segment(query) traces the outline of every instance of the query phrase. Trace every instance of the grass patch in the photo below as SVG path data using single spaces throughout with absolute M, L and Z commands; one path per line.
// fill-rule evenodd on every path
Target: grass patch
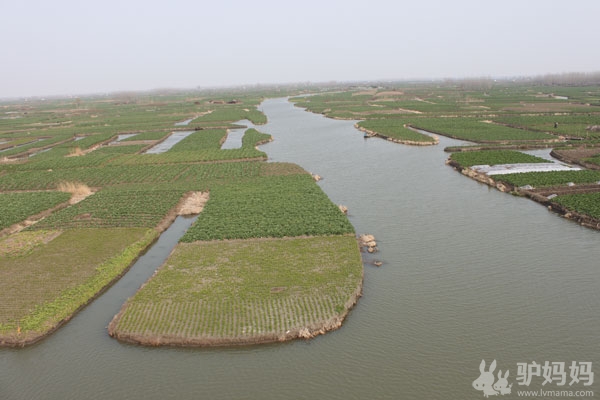
M 180 243 L 166 262 L 138 293 L 126 303 L 121 312 L 111 323 L 111 334 L 121 339 L 148 344 L 207 344 L 248 343 L 278 340 L 313 334 L 321 330 L 339 326 L 343 317 L 359 295 L 362 282 L 362 263 L 354 235 L 323 237 Z
M 153 230 L 136 228 L 132 229 L 88 229 L 66 230 L 45 244 L 41 238 L 48 233 L 38 232 L 41 242 L 25 251 L 18 252 L 9 257 L 0 258 L 0 342 L 16 342 L 31 340 L 52 330 L 63 320 L 68 318 L 122 273 L 131 264 L 141 251 L 155 239 L 157 232 Z M 14 237 L 2 239 L 2 247 Z M 20 232 L 15 237 L 32 234 L 27 232 Z

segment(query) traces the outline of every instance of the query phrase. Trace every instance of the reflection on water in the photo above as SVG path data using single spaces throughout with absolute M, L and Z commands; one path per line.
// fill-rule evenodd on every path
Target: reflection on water
M 246 399 L 455 399 L 482 398 L 470 384 L 478 377 L 480 360 L 497 360 L 497 370 L 509 369 L 515 395 L 516 362 L 542 362 L 600 361 L 597 333 L 600 329 L 600 275 L 598 268 L 600 233 L 565 220 L 529 200 L 505 194 L 468 179 L 445 165 L 444 147 L 459 143 L 442 137 L 438 146 L 410 147 L 376 139 L 364 140 L 351 121 L 336 121 L 302 111 L 280 98 L 261 104 L 270 122 L 260 130 L 273 135 L 274 141 L 261 147 L 273 161 L 292 161 L 325 178 L 319 183 L 335 203 L 349 206 L 349 217 L 358 233 L 373 233 L 378 240 L 383 267 L 365 266 L 364 295 L 341 329 L 308 341 L 239 348 L 207 349 L 145 348 L 122 344 L 108 337 L 105 327 L 124 301 L 148 277 L 134 270 L 118 283 L 125 292 L 108 291 L 47 340 L 27 349 L 0 349 L 0 399 L 165 399 L 169 398 Z M 529 387 L 540 389 L 541 380 Z

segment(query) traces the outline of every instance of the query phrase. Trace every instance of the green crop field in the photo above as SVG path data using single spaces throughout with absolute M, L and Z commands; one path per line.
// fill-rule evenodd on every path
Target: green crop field
M 418 128 L 435 133 L 458 139 L 479 142 L 518 141 L 553 140 L 557 138 L 545 133 L 522 130 L 485 122 L 482 120 L 470 117 L 459 117 L 457 118 L 429 118 L 411 119 L 410 124 Z
M 527 163 L 547 163 L 548 160 L 517 151 L 505 150 L 486 150 L 484 151 L 474 151 L 453 153 L 450 158 L 452 160 L 464 167 L 468 167 L 476 165 L 495 165 L 504 164 Z
M 380 120 L 372 120 L 362 121 L 357 124 L 360 127 L 391 138 L 399 140 L 430 143 L 434 143 L 434 138 L 428 135 L 422 134 L 406 127 L 402 122 L 396 119 L 382 119 Z
M 51 208 L 60 203 L 68 201 L 71 196 L 69 193 L 55 192 L 23 192 L 19 193 L 0 193 L 0 231 L 16 223 L 23 221 L 30 216 Z
M 132 189 L 116 187 L 104 189 L 88 197 L 81 202 L 57 212 L 32 227 L 34 229 L 68 229 L 88 227 L 143 227 L 154 228 L 161 220 L 178 202 L 183 195 L 181 190 Z
M 573 194 L 557 196 L 552 201 L 562 205 L 569 209 L 592 217 L 600 220 L 600 192 L 594 192 L 596 193 Z
M 264 98 L 320 92 L 313 87 L 286 89 L 160 92 L 138 93 L 0 103 L 0 230 L 42 212 L 50 215 L 24 230 L 0 236 L 0 340 L 21 344 L 50 330 L 89 301 L 114 279 L 152 242 L 186 194 L 197 190 L 210 196 L 195 224 L 188 230 L 173 257 L 118 318 L 117 333 L 141 338 L 147 344 L 164 337 L 201 344 L 206 340 L 231 342 L 249 337 L 272 340 L 312 333 L 320 326 L 328 328 L 338 324 L 357 293 L 363 273 L 351 223 L 303 169 L 291 163 L 266 163 L 267 155 L 256 147 L 272 138 L 254 129 L 246 129 L 240 149 L 220 149 L 228 129 L 240 128 L 238 122 L 247 119 L 258 125 L 268 121 L 258 107 Z M 327 116 L 362 121 L 358 126 L 401 140 L 430 143 L 434 139 L 405 128 L 411 126 L 451 137 L 498 146 L 550 146 L 571 137 L 563 146 L 595 146 L 598 139 L 598 87 L 533 86 L 484 79 L 464 82 L 390 83 L 365 87 L 332 85 L 331 92 L 291 99 L 299 106 Z M 600 182 L 600 170 L 496 175 L 495 179 L 519 185 L 545 186 Z M 491 150 L 451 155 L 462 165 L 537 162 L 537 158 L 516 152 Z M 175 131 L 193 131 L 190 135 L 161 155 L 143 152 Z M 87 185 L 94 193 L 76 204 L 65 204 L 71 195 L 57 192 L 61 184 Z M 592 195 L 585 205 L 577 205 L 577 210 L 591 210 Z M 136 134 L 117 144 L 113 142 L 121 134 Z M 215 264 L 223 273 L 221 281 L 214 274 Z M 352 264 L 352 273 L 339 268 Z M 186 274 L 198 278 L 183 282 Z M 303 259 L 308 269 L 296 264 Z
M 322 236 L 322 237 L 181 243 L 159 270 L 135 296 L 128 301 L 109 328 L 111 335 L 122 339 L 150 345 L 169 344 L 207 345 L 248 343 L 283 340 L 299 336 L 310 336 L 337 327 L 360 293 L 362 284 L 362 264 L 354 236 Z
M 518 187 L 528 185 L 535 187 L 547 187 L 552 186 L 565 185 L 570 182 L 578 184 L 596 183 L 600 181 L 600 171 L 596 170 L 582 170 L 578 171 L 563 171 L 541 172 L 532 172 L 512 174 L 503 174 L 495 175 L 494 179 L 498 181 L 503 181 Z
M 346 216 L 328 198 L 307 173 L 302 175 L 263 178 L 233 185 L 224 185 L 211 188 L 211 199 L 195 223 L 187 232 L 181 240 L 185 242 L 201 240 L 229 239 L 315 235 L 323 235 L 353 233 L 354 231 Z
M 0 342 L 19 343 L 38 337 L 57 326 L 63 319 L 67 318 L 123 272 L 138 255 L 157 235 L 156 231 L 140 228 L 80 229 L 62 231 L 46 231 L 22 232 L 0 239 Z

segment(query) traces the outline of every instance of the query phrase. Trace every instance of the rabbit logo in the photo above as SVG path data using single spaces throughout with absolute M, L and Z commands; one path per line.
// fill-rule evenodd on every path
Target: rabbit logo
M 508 369 L 503 377 L 502 374 L 502 370 L 498 371 L 498 380 L 494 384 L 495 379 L 493 373 L 496 367 L 496 360 L 492 361 L 488 371 L 485 371 L 485 360 L 482 360 L 479 368 L 480 372 L 480 376 L 471 384 L 477 391 L 483 391 L 484 397 L 489 397 L 489 396 L 510 394 L 511 390 L 512 384 L 509 385 L 507 380 L 509 373 Z
M 502 372 L 500 369 L 498 372 L 498 379 L 495 384 L 494 382 L 493 388 L 497 391 L 502 395 L 509 394 L 511 394 L 512 382 L 509 386 L 507 379 L 509 375 L 509 371 L 507 370 L 506 369 L 504 377 L 502 377 Z

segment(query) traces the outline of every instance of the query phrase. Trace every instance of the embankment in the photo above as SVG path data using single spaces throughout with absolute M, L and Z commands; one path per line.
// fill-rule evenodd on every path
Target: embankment
M 577 212 L 553 201 L 546 196 L 555 195 L 597 192 L 600 190 L 597 184 L 591 185 L 579 185 L 567 187 L 563 186 L 559 187 L 547 187 L 536 189 L 527 189 L 516 187 L 506 182 L 497 181 L 487 175 L 462 166 L 455 161 L 448 159 L 445 163 L 462 174 L 478 182 L 483 183 L 500 191 L 526 197 L 545 206 L 550 210 L 562 216 L 567 219 L 574 221 L 582 225 L 589 228 L 600 230 L 600 220 L 585 214 Z

